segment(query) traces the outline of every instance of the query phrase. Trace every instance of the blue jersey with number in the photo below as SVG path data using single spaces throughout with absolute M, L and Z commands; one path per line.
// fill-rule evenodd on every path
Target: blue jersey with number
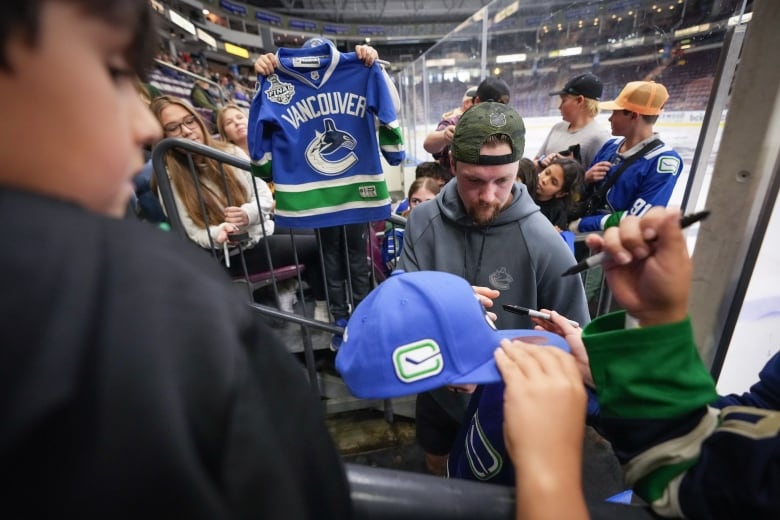
M 667 206 L 683 166 L 681 156 L 669 146 L 662 143 L 628 166 L 608 192 L 606 199 L 608 206 L 603 213 L 584 217 L 580 221 L 579 232 L 598 231 L 617 224 L 625 214 L 641 216 L 653 206 Z M 614 165 L 603 181 L 591 184 L 586 193 L 597 192 L 601 186 L 617 168 L 624 157 L 617 152 L 625 139 L 621 137 L 614 137 L 605 143 L 595 157 L 592 164 L 604 161 L 612 162 Z M 644 141 L 633 148 L 640 149 L 647 143 Z

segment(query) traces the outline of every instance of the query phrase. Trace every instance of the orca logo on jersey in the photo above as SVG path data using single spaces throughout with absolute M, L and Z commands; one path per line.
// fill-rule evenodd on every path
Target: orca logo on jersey
M 269 86 L 265 91 L 267 98 L 271 101 L 276 103 L 285 105 L 289 104 L 295 93 L 295 89 L 294 84 L 282 82 L 276 74 L 268 75 Z
M 315 131 L 315 137 L 306 148 L 305 155 L 308 164 L 315 170 L 324 175 L 333 176 L 344 172 L 358 161 L 356 154 L 352 151 L 357 144 L 357 140 L 349 133 L 336 128 L 334 120 L 330 118 L 324 118 L 325 132 Z M 339 157 L 334 161 L 328 157 Z

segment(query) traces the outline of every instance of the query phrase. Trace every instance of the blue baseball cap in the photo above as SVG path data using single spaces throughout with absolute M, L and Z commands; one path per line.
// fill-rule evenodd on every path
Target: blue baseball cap
M 555 346 L 568 352 L 569 348 L 564 339 L 552 333 L 528 329 L 512 330 L 497 330 L 469 283 L 459 276 L 444 272 L 421 271 L 409 273 L 396 272 L 372 291 L 356 308 L 348 322 L 336 360 L 336 368 L 354 396 L 369 399 L 382 399 L 413 394 L 452 384 L 483 384 L 501 382 L 501 377 L 492 356 L 501 339 L 519 339 L 531 343 Z

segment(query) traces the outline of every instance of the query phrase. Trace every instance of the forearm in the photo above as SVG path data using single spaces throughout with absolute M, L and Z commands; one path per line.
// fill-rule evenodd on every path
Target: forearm
M 564 519 L 577 520 L 589 518 L 584 498 L 581 479 L 582 469 L 577 462 L 581 460 L 581 453 L 559 453 L 555 460 L 546 460 L 541 464 L 535 464 L 532 460 L 524 461 L 522 459 L 534 459 L 525 454 L 514 459 L 520 463 L 516 465 L 516 519 L 521 520 L 555 520 Z
M 427 135 L 424 141 L 423 146 L 426 151 L 433 154 L 441 152 L 449 143 L 446 138 L 446 128 L 443 130 L 437 130 Z
M 706 406 L 717 397 L 714 382 L 698 356 L 689 320 L 658 326 L 624 330 L 625 312 L 618 312 L 598 318 L 586 327 L 583 333 L 601 409 L 601 426 L 623 467 L 627 483 L 659 512 L 673 514 L 677 507 L 674 497 L 670 498 L 669 491 L 679 485 L 678 477 L 698 462 L 698 447 L 717 425 L 716 415 Z

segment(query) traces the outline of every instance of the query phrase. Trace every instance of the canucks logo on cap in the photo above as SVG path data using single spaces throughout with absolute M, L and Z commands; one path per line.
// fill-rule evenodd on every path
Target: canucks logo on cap
M 392 354 L 393 364 L 397 378 L 405 383 L 411 383 L 420 380 L 429 378 L 441 373 L 444 367 L 444 360 L 439 346 L 433 339 L 425 339 L 397 347 Z
M 505 126 L 507 123 L 506 114 L 502 113 L 495 112 L 490 114 L 489 119 L 489 123 L 491 126 L 499 128 Z

